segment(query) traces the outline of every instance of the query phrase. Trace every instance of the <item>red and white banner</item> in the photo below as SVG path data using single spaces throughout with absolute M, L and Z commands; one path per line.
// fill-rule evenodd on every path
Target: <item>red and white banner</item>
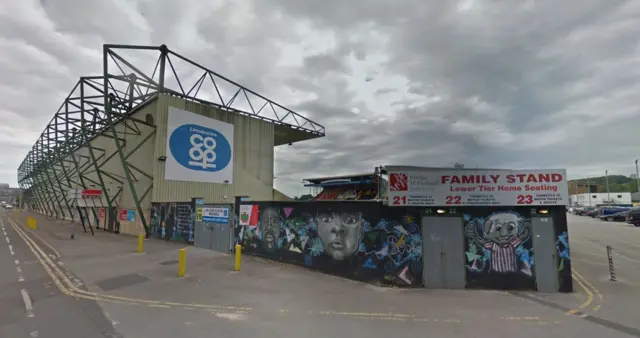
M 247 226 L 254 227 L 258 225 L 259 217 L 259 210 L 258 205 L 248 205 L 240 205 L 239 214 L 239 224 L 242 226 Z
M 389 171 L 389 181 L 388 200 L 390 206 L 477 206 L 556 205 L 569 205 L 568 188 L 565 170 L 468 170 L 426 169 L 411 171 Z
M 126 221 L 127 219 L 127 210 L 125 209 L 120 209 L 118 215 L 118 219 L 122 221 Z
M 101 190 L 97 189 L 83 189 L 81 192 L 81 196 L 84 197 L 97 197 L 101 196 L 102 192 Z

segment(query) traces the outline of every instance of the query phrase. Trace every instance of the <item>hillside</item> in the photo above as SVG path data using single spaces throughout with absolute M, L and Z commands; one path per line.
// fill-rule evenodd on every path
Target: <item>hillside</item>
M 610 192 L 637 192 L 637 185 L 636 180 L 626 176 L 620 175 L 608 175 L 609 187 Z M 577 182 L 580 184 L 584 184 L 586 185 L 588 181 L 593 185 L 601 185 L 605 188 L 607 179 L 604 175 L 599 177 L 592 177 L 588 180 L 585 178 L 575 180 L 571 180 L 568 182 Z

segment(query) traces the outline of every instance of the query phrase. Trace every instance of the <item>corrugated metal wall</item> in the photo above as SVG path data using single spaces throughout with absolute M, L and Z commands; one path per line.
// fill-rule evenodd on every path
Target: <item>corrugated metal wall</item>
M 203 197 L 207 203 L 235 203 L 235 196 L 248 196 L 254 200 L 271 200 L 273 192 L 274 125 L 260 120 L 220 110 L 213 107 L 187 101 L 167 95 L 161 95 L 158 100 L 156 120 L 157 129 L 153 160 L 153 166 L 154 186 L 152 200 L 156 202 L 188 201 L 193 197 Z M 167 123 L 169 106 L 185 110 L 222 121 L 234 124 L 234 176 L 232 184 L 220 184 L 179 181 L 164 181 L 164 162 L 156 160 L 161 156 L 166 156 Z

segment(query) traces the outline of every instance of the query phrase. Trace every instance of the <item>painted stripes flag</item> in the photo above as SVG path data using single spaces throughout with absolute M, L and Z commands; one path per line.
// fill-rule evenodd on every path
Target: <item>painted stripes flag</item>
M 258 211 L 258 205 L 240 205 L 240 211 L 239 215 L 240 225 L 242 226 L 257 227 L 259 218 Z

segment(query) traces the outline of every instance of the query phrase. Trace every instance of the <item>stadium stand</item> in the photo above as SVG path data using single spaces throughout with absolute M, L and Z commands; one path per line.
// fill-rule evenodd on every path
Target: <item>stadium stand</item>
M 358 175 L 353 175 L 339 176 L 316 178 L 304 179 L 304 186 L 321 190 L 314 198 L 314 200 L 371 200 L 379 198 L 379 188 L 378 175 L 372 174 L 362 174 Z

